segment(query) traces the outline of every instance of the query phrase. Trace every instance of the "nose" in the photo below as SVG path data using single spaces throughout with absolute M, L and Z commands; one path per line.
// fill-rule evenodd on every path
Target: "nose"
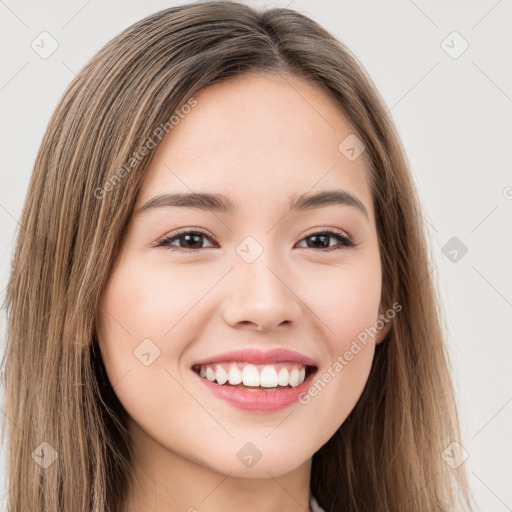
M 292 279 L 289 273 L 278 269 L 274 262 L 271 266 L 265 252 L 255 261 L 249 264 L 242 260 L 237 261 L 230 278 L 232 284 L 228 292 L 228 296 L 223 313 L 224 319 L 230 326 L 239 329 L 250 329 L 260 331 L 270 331 L 280 326 L 293 325 L 297 323 L 302 313 L 301 301 L 294 291 Z

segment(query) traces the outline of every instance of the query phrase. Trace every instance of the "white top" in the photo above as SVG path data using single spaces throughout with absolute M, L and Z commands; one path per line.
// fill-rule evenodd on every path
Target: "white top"
M 310 496 L 310 505 L 312 512 L 325 512 L 319 505 L 318 503 L 312 494 Z

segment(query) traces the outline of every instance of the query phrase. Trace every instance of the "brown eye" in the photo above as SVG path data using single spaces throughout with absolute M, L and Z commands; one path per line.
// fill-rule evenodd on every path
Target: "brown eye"
M 156 247 L 174 248 L 188 250 L 204 249 L 204 239 L 211 239 L 206 234 L 199 231 L 186 231 L 170 236 L 166 237 L 157 243 Z M 174 243 L 176 240 L 178 244 Z
M 302 239 L 307 242 L 307 248 L 319 249 L 325 251 L 329 251 L 339 249 L 356 247 L 356 244 L 349 239 L 346 235 L 334 230 L 325 230 L 321 232 L 313 233 Z M 331 239 L 337 240 L 337 244 L 331 245 Z
M 194 252 L 201 249 L 214 247 L 214 245 L 204 246 L 205 240 L 213 241 L 211 237 L 200 231 L 194 230 L 181 232 L 161 239 L 156 245 L 156 247 L 162 247 L 168 249 L 184 250 L 186 252 Z M 345 249 L 357 246 L 347 235 L 340 231 L 328 230 L 323 230 L 309 235 L 300 241 L 306 241 L 306 248 L 315 249 L 322 251 L 330 251 L 340 249 Z M 330 243 L 334 240 L 338 243 L 334 244 Z

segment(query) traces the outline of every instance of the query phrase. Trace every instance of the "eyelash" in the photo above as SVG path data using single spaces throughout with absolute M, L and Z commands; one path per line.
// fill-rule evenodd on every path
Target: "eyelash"
M 316 235 L 328 235 L 338 240 L 339 244 L 340 245 L 316 250 L 320 252 L 330 252 L 334 250 L 351 249 L 358 245 L 349 238 L 345 233 L 340 230 L 336 230 L 331 228 L 311 233 L 302 238 L 299 242 Z M 155 247 L 160 247 L 165 249 L 176 250 L 187 253 L 197 252 L 202 249 L 187 249 L 176 246 L 172 246 L 171 242 L 180 238 L 186 235 L 201 235 L 217 243 L 214 239 L 204 232 L 200 230 L 190 230 L 188 231 L 183 231 L 173 235 L 165 237 L 156 243 Z

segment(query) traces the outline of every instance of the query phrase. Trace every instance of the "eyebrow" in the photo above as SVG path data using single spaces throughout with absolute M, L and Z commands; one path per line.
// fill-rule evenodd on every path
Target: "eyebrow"
M 160 194 L 147 201 L 136 213 L 141 213 L 151 209 L 165 207 L 177 207 L 194 208 L 206 211 L 212 211 L 228 213 L 235 213 L 239 210 L 239 205 L 229 197 L 221 194 L 203 193 L 169 193 L 165 194 Z M 293 194 L 289 200 L 289 210 L 309 210 L 336 204 L 348 206 L 356 208 L 368 218 L 368 213 L 363 203 L 352 194 L 345 190 L 340 189 L 336 190 L 329 190 L 313 193 Z

